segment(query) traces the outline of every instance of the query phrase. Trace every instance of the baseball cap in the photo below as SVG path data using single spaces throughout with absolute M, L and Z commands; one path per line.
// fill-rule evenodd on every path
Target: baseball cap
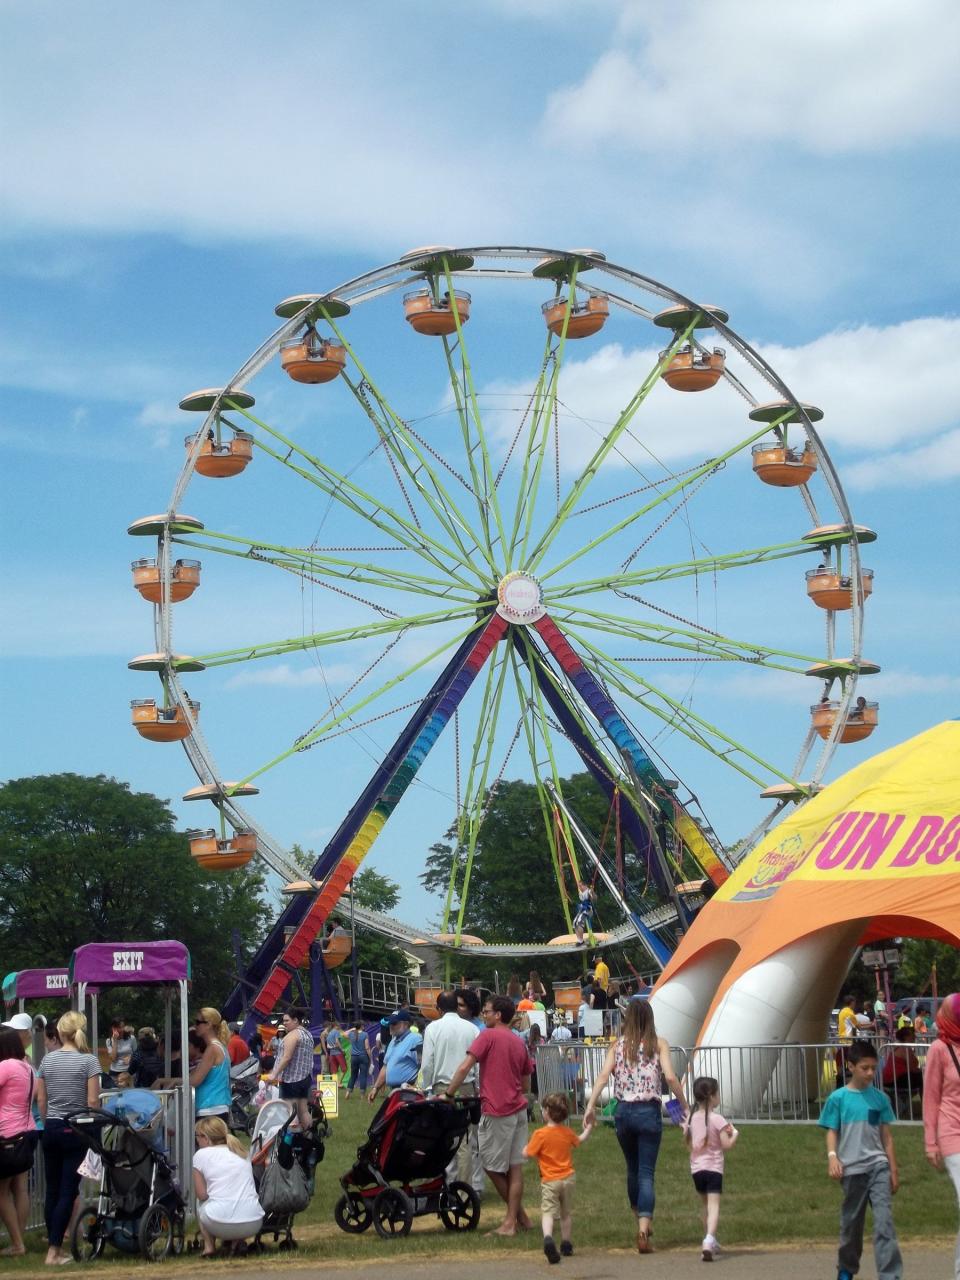
M 407 1010 L 403 1009 L 399 1009 L 390 1014 L 388 1021 L 388 1025 L 393 1025 L 401 1021 L 409 1023 L 413 1022 L 413 1015 Z
M 23 1013 L 17 1013 L 11 1018 L 2 1023 L 3 1026 L 14 1029 L 20 1032 L 25 1031 L 32 1031 L 33 1027 L 33 1021 L 30 1015 Z

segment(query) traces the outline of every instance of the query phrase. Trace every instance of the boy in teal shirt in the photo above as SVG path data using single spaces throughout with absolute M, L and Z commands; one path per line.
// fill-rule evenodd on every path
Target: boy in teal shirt
M 891 1127 L 895 1117 L 888 1097 L 873 1085 L 877 1064 L 877 1052 L 869 1042 L 855 1041 L 845 1053 L 850 1073 L 849 1083 L 829 1095 L 818 1122 L 825 1129 L 829 1176 L 843 1184 L 838 1261 L 838 1280 L 851 1280 L 858 1271 L 863 1248 L 863 1229 L 868 1203 L 873 1210 L 875 1259 L 878 1280 L 902 1280 L 902 1260 L 893 1224 L 891 1199 L 899 1184 Z

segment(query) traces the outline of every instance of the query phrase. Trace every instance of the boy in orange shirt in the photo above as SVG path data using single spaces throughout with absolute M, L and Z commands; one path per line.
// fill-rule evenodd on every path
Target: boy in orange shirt
M 593 1126 L 585 1125 L 580 1136 L 576 1135 L 568 1125 L 569 1103 L 565 1094 L 553 1093 L 541 1100 L 541 1107 L 548 1123 L 535 1131 L 524 1149 L 523 1155 L 537 1159 L 541 1178 L 541 1208 L 544 1253 L 551 1264 L 558 1264 L 562 1256 L 572 1256 L 572 1205 L 575 1180 L 572 1151 L 590 1136 Z M 561 1243 L 559 1251 L 553 1239 L 554 1215 L 560 1216 Z

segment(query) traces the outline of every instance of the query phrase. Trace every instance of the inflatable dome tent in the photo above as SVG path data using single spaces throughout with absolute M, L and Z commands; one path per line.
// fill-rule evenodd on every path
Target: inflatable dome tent
M 738 867 L 698 916 L 658 981 L 652 997 L 658 1028 L 673 1044 L 700 1047 L 822 1043 L 828 1018 L 858 946 L 895 935 L 936 939 L 960 946 L 960 720 L 941 724 L 855 767 L 772 829 Z M 765 1087 L 758 1079 L 751 1092 Z

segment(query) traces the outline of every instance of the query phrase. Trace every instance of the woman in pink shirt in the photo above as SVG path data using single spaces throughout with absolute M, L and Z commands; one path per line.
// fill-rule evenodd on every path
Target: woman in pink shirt
M 19 1033 L 15 1030 L 4 1028 L 0 1032 L 0 1139 L 14 1138 L 22 1134 L 36 1135 L 36 1127 L 32 1115 L 31 1102 L 33 1091 L 33 1070 L 26 1057 Z M 0 1252 L 0 1256 L 10 1257 L 23 1255 L 25 1251 L 23 1232 L 28 1212 L 28 1171 L 9 1174 L 0 1165 L 0 1218 L 9 1235 L 11 1245 Z
M 923 1102 L 924 1134 L 926 1157 L 935 1168 L 946 1167 L 960 1200 L 960 993 L 953 993 L 944 1000 L 936 1017 L 938 1036 L 927 1052 L 924 1075 Z M 960 1235 L 958 1235 L 955 1253 L 955 1277 L 960 1280 Z

